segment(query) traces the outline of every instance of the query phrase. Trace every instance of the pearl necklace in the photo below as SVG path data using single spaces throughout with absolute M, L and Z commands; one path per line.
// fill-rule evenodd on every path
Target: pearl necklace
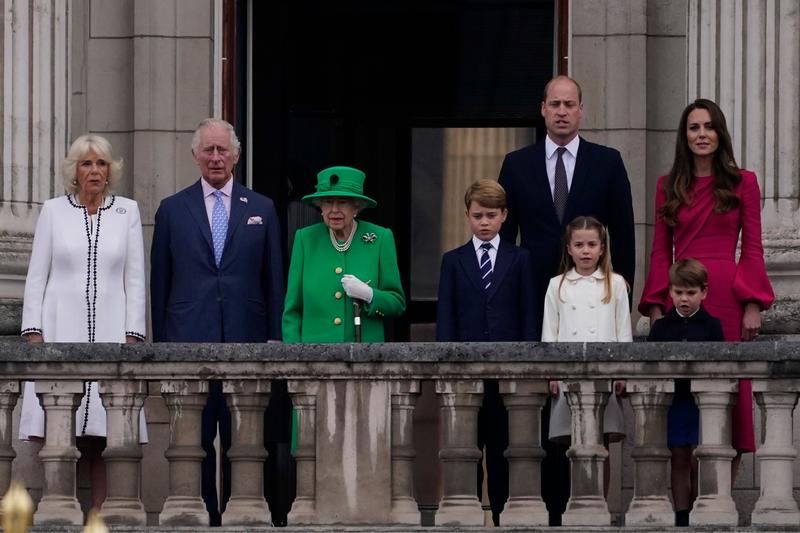
M 331 242 L 334 248 L 338 251 L 343 253 L 347 251 L 351 245 L 354 236 L 356 232 L 357 225 L 357 221 L 354 220 L 352 228 L 347 240 L 340 245 L 336 238 L 333 230 L 329 227 L 329 233 Z

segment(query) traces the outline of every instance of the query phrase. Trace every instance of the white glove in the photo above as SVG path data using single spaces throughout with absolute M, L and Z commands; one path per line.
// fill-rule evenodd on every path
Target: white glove
M 347 295 L 352 298 L 362 300 L 369 304 L 373 298 L 373 289 L 353 275 L 345 274 L 347 275 L 342 276 L 341 283 Z

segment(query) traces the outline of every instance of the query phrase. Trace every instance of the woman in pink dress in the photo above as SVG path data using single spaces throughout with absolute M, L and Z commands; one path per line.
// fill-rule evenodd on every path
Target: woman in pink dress
M 761 236 L 761 198 L 757 178 L 753 172 L 738 168 L 733 155 L 732 144 L 723 113 L 713 101 L 699 98 L 687 107 L 681 115 L 672 170 L 658 180 L 655 205 L 656 209 L 654 238 L 649 273 L 638 308 L 642 314 L 650 317 L 651 323 L 660 318 L 671 306 L 668 290 L 668 270 L 673 261 L 688 258 L 696 259 L 704 264 L 709 274 L 708 294 L 703 307 L 722 322 L 725 341 L 751 341 L 758 335 L 761 327 L 761 312 L 769 308 L 774 300 L 774 294 L 765 269 Z M 741 454 L 755 451 L 752 409 L 752 388 L 749 380 L 740 380 L 738 397 L 733 414 L 732 443 L 737 452 L 733 465 L 734 478 Z M 738 264 L 736 258 L 737 245 L 742 242 Z

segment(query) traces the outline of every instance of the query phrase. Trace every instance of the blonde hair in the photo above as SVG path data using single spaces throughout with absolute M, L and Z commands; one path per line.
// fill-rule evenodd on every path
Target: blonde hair
M 612 279 L 613 270 L 610 253 L 610 246 L 607 229 L 596 218 L 588 216 L 579 216 L 572 220 L 566 227 L 563 242 L 563 246 L 561 264 L 560 268 L 561 278 L 559 285 L 559 298 L 561 298 L 561 287 L 565 279 L 566 273 L 571 269 L 577 267 L 572 257 L 568 252 L 568 248 L 571 242 L 573 233 L 579 230 L 593 230 L 597 231 L 603 250 L 598 262 L 598 266 L 604 276 L 604 295 L 601 301 L 605 304 L 611 302 L 612 292 Z
M 122 159 L 114 160 L 110 142 L 102 136 L 94 134 L 85 134 L 78 137 L 71 145 L 62 165 L 62 173 L 64 188 L 69 194 L 74 194 L 78 191 L 77 174 L 77 165 L 89 152 L 93 152 L 100 158 L 105 160 L 109 165 L 108 181 L 104 190 L 104 195 L 115 185 L 121 176 L 123 163 Z
M 506 210 L 506 194 L 504 189 L 497 181 L 485 178 L 479 179 L 472 183 L 465 193 L 465 206 L 468 211 L 473 200 L 484 208 Z

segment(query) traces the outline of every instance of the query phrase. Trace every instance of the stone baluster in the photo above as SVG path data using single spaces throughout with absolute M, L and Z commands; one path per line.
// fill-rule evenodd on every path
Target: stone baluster
M 35 389 L 45 413 L 45 443 L 39 453 L 44 469 L 44 485 L 43 496 L 34 515 L 34 525 L 42 524 L 53 525 L 57 524 L 78 525 L 83 524 L 83 514 L 76 496 L 76 464 L 80 454 L 75 445 L 75 411 L 84 392 L 84 383 L 80 381 L 36 381 Z
M 103 454 L 106 465 L 107 479 L 107 496 L 101 508 L 101 516 L 107 523 L 133 526 L 146 525 L 146 514 L 140 498 L 140 468 L 142 453 L 140 443 L 139 416 L 147 394 L 147 382 L 139 380 L 133 381 L 100 381 L 98 387 L 107 416 L 107 444 Z
M 667 415 L 674 391 L 674 382 L 670 380 L 627 380 L 627 389 L 634 414 L 635 431 L 634 448 L 631 454 L 635 465 L 634 482 L 634 495 L 625 517 L 625 525 L 630 526 L 672 526 L 674 522 L 673 507 L 668 493 L 670 452 L 667 448 Z
M 223 385 L 223 392 L 231 412 L 231 446 L 228 452 L 228 457 L 231 462 L 231 496 L 222 517 L 222 525 L 269 525 L 269 511 L 264 495 L 264 463 L 268 454 L 264 446 L 264 414 L 268 404 L 271 390 L 271 382 L 267 380 L 224 380 Z
M 696 379 L 691 381 L 691 388 L 700 412 L 700 443 L 695 452 L 698 462 L 698 494 L 690 518 L 690 525 L 738 525 L 738 515 L 731 493 L 731 463 L 736 454 L 731 445 L 731 411 L 738 389 L 738 380 L 720 379 Z
M 751 525 L 779 526 L 800 524 L 800 512 L 796 501 L 793 496 L 793 466 L 797 452 L 792 443 L 792 413 L 797 401 L 800 384 L 797 380 L 754 380 L 753 385 L 757 402 L 766 415 L 764 443 L 755 454 L 760 467 L 760 496 L 756 503 L 751 516 Z
M 13 460 L 16 456 L 12 446 L 12 440 L 14 437 L 12 431 L 12 413 L 17 403 L 20 392 L 20 383 L 17 381 L 2 381 L 0 384 L 0 494 L 5 494 L 10 486 Z
M 208 382 L 202 381 L 171 380 L 162 382 L 161 391 L 170 414 L 170 443 L 165 455 L 169 463 L 169 493 L 159 517 L 159 524 L 174 526 L 209 526 L 209 516 L 201 496 L 201 463 L 206 454 L 201 446 L 201 415 L 207 400 Z
M 296 424 L 297 446 L 294 455 L 296 462 L 296 496 L 287 520 L 289 525 L 314 524 L 319 522 L 316 505 L 316 435 L 317 395 L 319 388 L 319 382 L 306 380 L 289 381 L 286 385 L 291 396 L 294 409 Z
M 484 525 L 484 513 L 476 492 L 476 470 L 481 454 L 477 447 L 477 421 L 478 411 L 482 401 L 483 385 L 482 380 L 438 380 L 436 384 L 436 391 L 440 396 L 442 439 L 442 448 L 439 454 L 442 465 L 443 494 L 436 517 L 436 525 Z
M 501 380 L 499 386 L 509 418 L 509 444 L 505 454 L 509 464 L 509 497 L 501 516 L 501 523 L 505 526 L 532 526 L 548 524 L 548 513 L 541 496 L 541 462 L 545 455 L 541 445 L 541 410 L 549 393 L 549 387 L 547 381 L 523 381 Z
M 392 404 L 391 419 L 392 428 L 391 439 L 392 508 L 390 516 L 391 522 L 397 524 L 420 525 L 421 521 L 418 506 L 414 496 L 413 462 L 416 455 L 414 448 L 413 435 L 413 416 L 420 388 L 419 381 L 393 381 L 391 385 L 391 400 Z
M 562 525 L 610 525 L 611 517 L 604 495 L 604 462 L 609 454 L 603 444 L 602 424 L 604 409 L 611 387 L 609 380 L 586 380 L 564 382 L 566 396 L 571 412 L 571 446 L 567 452 L 571 465 L 571 495 L 562 518 Z

